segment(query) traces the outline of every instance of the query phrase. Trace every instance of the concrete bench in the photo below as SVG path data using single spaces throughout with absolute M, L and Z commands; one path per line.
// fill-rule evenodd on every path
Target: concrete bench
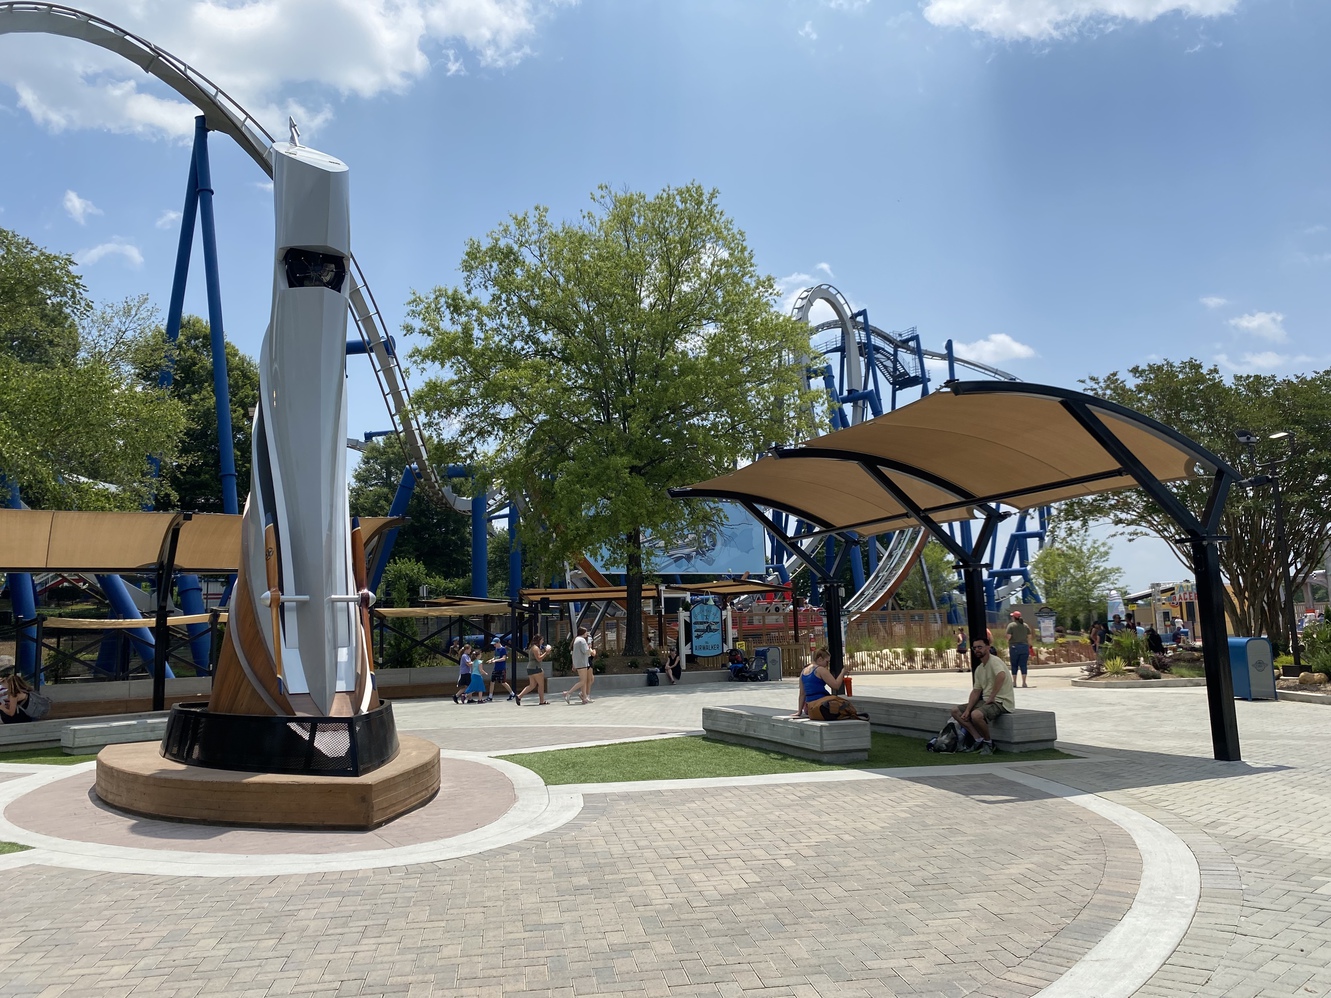
M 168 718 L 164 715 L 140 719 L 81 724 L 68 724 L 61 733 L 60 741 L 63 752 L 70 755 L 91 754 L 111 744 L 116 744 L 151 741 L 160 741 L 165 733 Z
M 937 734 L 950 718 L 950 711 L 956 704 L 862 696 L 852 696 L 852 701 L 862 713 L 868 714 L 874 731 L 928 739 Z M 1004 714 L 991 724 L 991 733 L 998 749 L 1007 752 L 1022 752 L 1053 748 L 1057 737 L 1055 714 L 1050 711 L 1031 710 L 1018 707 L 1015 713 Z
M 871 741 L 871 731 L 869 722 L 854 720 L 827 722 L 791 718 L 788 710 L 753 706 L 703 707 L 703 729 L 708 738 L 757 748 L 774 750 L 797 757 L 828 763 L 847 763 L 867 760 Z

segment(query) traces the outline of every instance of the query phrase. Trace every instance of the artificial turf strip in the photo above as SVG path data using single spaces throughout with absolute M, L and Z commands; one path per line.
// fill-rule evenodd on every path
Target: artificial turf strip
M 0 753 L 0 763 L 14 763 L 60 765 L 69 765 L 96 760 L 96 754 L 67 755 L 59 748 L 39 748 L 12 752 Z
M 777 752 L 720 742 L 696 736 L 658 739 L 601 746 L 507 755 L 503 759 L 533 770 L 549 785 L 705 778 L 854 769 L 871 769 L 1067 759 L 1075 757 L 1053 749 L 1014 754 L 1000 752 L 986 757 L 975 753 L 936 754 L 925 751 L 923 739 L 874 732 L 867 762 L 840 765 L 813 762 Z
M 30 850 L 30 846 L 12 842 L 0 841 L 0 855 L 5 854 Z

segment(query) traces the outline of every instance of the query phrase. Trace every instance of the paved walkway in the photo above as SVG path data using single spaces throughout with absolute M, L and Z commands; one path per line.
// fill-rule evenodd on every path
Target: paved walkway
M 1331 710 L 1303 703 L 1237 703 L 1245 763 L 1212 762 L 1204 690 L 1073 690 L 1059 673 L 1041 670 L 1018 702 L 1057 711 L 1061 743 L 1085 757 L 1068 763 L 1021 763 L 875 774 L 856 771 L 681 783 L 546 788 L 528 772 L 491 758 L 508 751 L 695 731 L 707 703 L 792 704 L 794 683 L 662 689 L 601 697 L 589 706 L 406 702 L 396 708 L 400 729 L 435 740 L 444 752 L 445 792 L 430 806 L 377 833 L 292 833 L 201 829 L 119 816 L 89 798 L 90 767 L 0 766 L 0 838 L 29 842 L 34 851 L 1 857 L 9 930 L 0 937 L 0 995 L 473 995 L 794 996 L 871 995 L 1015 997 L 1331 995 L 1331 864 L 1323 841 L 1331 824 Z M 857 676 L 857 688 L 905 698 L 960 700 L 962 675 Z

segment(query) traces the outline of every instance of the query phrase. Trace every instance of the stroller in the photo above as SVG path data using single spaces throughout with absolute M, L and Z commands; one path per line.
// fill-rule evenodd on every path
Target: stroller
M 728 664 L 731 681 L 742 682 L 752 682 L 765 681 L 767 677 L 766 669 L 759 669 L 752 666 L 744 657 L 743 653 L 738 649 L 732 649 Z

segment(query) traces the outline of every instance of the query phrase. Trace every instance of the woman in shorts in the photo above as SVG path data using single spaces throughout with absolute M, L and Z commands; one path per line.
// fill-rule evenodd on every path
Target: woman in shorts
M 469 687 L 473 668 L 472 649 L 471 644 L 467 643 L 460 646 L 458 654 L 459 672 L 457 686 L 453 699 L 455 703 L 460 703 L 466 695 Z
M 521 706 L 521 697 L 535 690 L 539 695 L 538 705 L 546 705 L 546 679 L 543 662 L 548 658 L 550 647 L 538 634 L 528 645 L 527 686 L 516 695 L 517 706 Z
M 807 717 L 813 720 L 831 721 L 841 719 L 852 719 L 862 717 L 849 699 L 841 695 L 849 665 L 844 666 L 840 675 L 834 675 L 830 668 L 830 652 L 823 646 L 814 653 L 813 663 L 802 671 L 799 678 L 799 708 L 795 717 Z

